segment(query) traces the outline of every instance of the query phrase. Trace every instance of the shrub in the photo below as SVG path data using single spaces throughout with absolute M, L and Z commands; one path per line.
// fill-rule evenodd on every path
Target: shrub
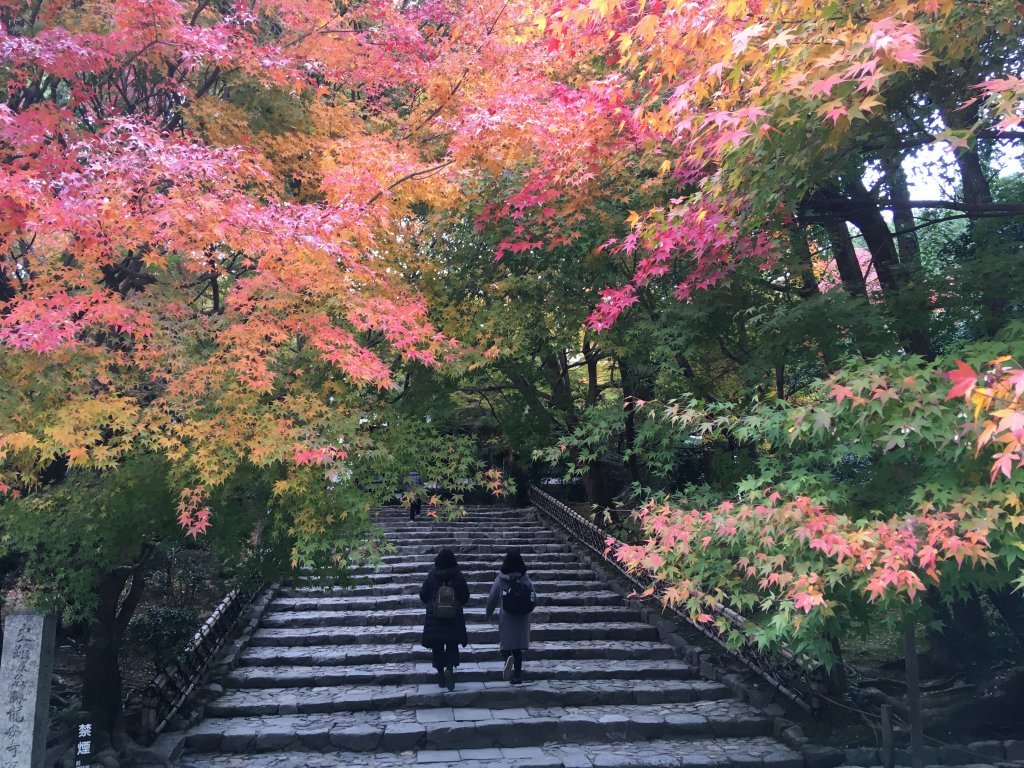
M 185 644 L 193 635 L 197 627 L 197 619 L 193 612 L 178 608 L 152 608 L 140 612 L 130 623 L 128 629 L 128 640 L 145 655 L 147 654 L 158 670 L 170 663 Z

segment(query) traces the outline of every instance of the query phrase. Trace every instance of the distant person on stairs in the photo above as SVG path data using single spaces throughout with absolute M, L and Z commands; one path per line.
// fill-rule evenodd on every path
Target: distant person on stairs
M 420 590 L 420 599 L 427 606 L 421 644 L 432 650 L 432 663 L 437 672 L 438 685 L 450 691 L 454 689 L 454 668 L 459 665 L 459 645 L 467 646 L 468 636 L 463 609 L 469 599 L 469 589 L 466 579 L 459 569 L 454 553 L 450 548 L 444 548 L 435 557 L 434 566 L 428 574 Z
M 518 549 L 510 549 L 490 591 L 486 607 L 486 618 L 490 619 L 495 610 L 499 608 L 499 647 L 504 660 L 503 679 L 517 685 L 522 683 L 523 651 L 529 647 L 530 613 L 536 605 L 536 593 L 534 585 L 527 575 L 527 567 Z
M 414 521 L 417 517 L 421 509 L 421 500 L 419 497 L 419 490 L 423 484 L 419 472 L 414 469 L 407 476 L 404 483 L 404 491 L 407 496 L 411 495 L 410 504 L 410 521 Z

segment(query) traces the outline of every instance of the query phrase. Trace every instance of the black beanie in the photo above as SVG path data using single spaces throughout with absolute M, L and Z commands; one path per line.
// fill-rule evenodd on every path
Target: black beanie
M 506 574 L 515 573 L 526 574 L 527 570 L 526 566 L 518 549 L 510 549 L 507 554 L 501 568 L 501 572 Z
M 436 557 L 434 563 L 435 567 L 440 570 L 457 568 L 457 562 L 453 551 L 449 548 L 443 548 Z

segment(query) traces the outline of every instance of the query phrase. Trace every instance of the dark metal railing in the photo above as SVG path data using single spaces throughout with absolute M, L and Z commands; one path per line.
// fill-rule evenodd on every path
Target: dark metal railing
M 727 642 L 726 635 L 713 623 L 706 624 L 693 621 L 687 612 L 668 605 L 661 599 L 665 586 L 645 570 L 630 570 L 609 553 L 623 543 L 569 507 L 531 484 L 528 496 L 535 507 L 547 515 L 634 586 L 639 595 L 653 588 L 652 599 L 658 599 L 664 609 L 680 617 L 723 648 L 728 654 L 739 661 L 804 710 L 814 713 L 820 709 L 824 675 L 822 665 L 784 645 L 771 651 L 760 650 L 752 638 L 755 625 L 731 609 L 718 605 L 707 606 L 706 611 L 724 619 L 729 626 L 748 640 L 738 647 Z
M 229 592 L 200 627 L 173 663 L 165 667 L 142 692 L 142 735 L 147 739 L 154 739 L 175 715 L 188 701 L 202 677 L 229 637 L 239 618 L 263 587 L 263 581 L 252 579 L 240 587 Z

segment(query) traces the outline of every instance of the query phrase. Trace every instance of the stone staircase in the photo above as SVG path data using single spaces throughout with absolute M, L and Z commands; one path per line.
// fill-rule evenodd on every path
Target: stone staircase
M 284 587 L 270 604 L 237 667 L 220 682 L 225 693 L 206 706 L 204 720 L 183 734 L 185 753 L 180 768 L 388 768 L 417 765 L 469 768 L 649 768 L 670 766 L 802 768 L 801 756 L 771 738 L 772 719 L 736 699 L 723 684 L 702 680 L 623 599 L 596 578 L 533 510 L 482 506 L 456 522 L 409 521 L 403 509 L 384 510 L 380 522 L 398 553 L 385 556 L 380 569 L 359 569 L 357 586 L 328 589 L 297 585 Z M 470 644 L 462 653 L 453 693 L 437 687 L 428 651 L 419 645 L 423 611 L 417 592 L 439 548 L 451 546 L 469 583 L 471 598 L 466 613 Z M 496 624 L 483 621 L 485 598 L 506 550 L 520 547 L 539 593 L 522 687 L 502 681 Z

